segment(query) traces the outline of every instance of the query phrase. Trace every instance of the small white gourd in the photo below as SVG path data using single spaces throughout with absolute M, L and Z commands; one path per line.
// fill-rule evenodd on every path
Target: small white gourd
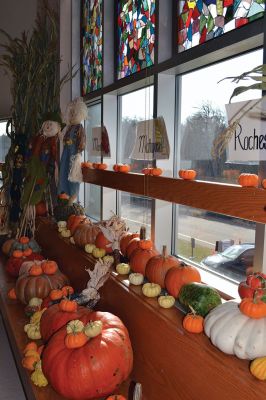
M 143 283 L 144 279 L 144 278 L 143 274 L 139 273 L 131 273 L 129 276 L 129 280 L 130 284 L 135 285 L 141 285 Z

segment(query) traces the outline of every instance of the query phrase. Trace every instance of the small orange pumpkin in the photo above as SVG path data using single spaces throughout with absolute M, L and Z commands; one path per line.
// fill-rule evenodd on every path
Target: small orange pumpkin
M 33 252 L 34 251 L 30 248 L 28 248 L 23 251 L 23 256 L 27 257 L 31 255 Z
M 77 310 L 77 303 L 74 301 L 72 301 L 67 299 L 63 299 L 59 304 L 59 308 L 61 311 L 72 312 L 76 312 Z
M 78 332 L 74 333 L 71 333 L 66 335 L 65 340 L 65 345 L 68 349 L 72 349 L 79 348 L 83 346 L 87 343 L 88 339 L 84 332 Z
M 81 165 L 82 168 L 92 168 L 92 162 L 86 161 L 87 162 L 82 162 Z
M 263 179 L 261 183 L 263 188 L 266 189 L 266 179 Z
M 109 396 L 106 400 L 126 400 L 126 398 L 124 396 L 120 395 L 113 395 Z
M 204 318 L 201 316 L 194 313 L 190 313 L 186 315 L 183 320 L 183 326 L 188 332 L 193 333 L 199 333 L 203 332 L 204 328 Z
M 151 175 L 152 173 L 152 168 L 148 167 L 143 169 L 142 168 L 142 173 L 145 175 Z
M 17 298 L 14 286 L 13 288 L 12 288 L 9 290 L 7 295 L 9 299 L 16 300 Z
M 188 169 L 189 170 L 184 169 L 180 169 L 179 172 L 179 176 L 181 179 L 188 180 L 194 180 L 196 177 L 197 173 L 196 171 L 191 169 L 192 170 Z
M 14 250 L 12 254 L 14 256 L 12 257 L 19 258 L 23 257 L 23 251 L 19 250 Z
M 58 199 L 65 200 L 69 200 L 69 195 L 68 195 L 64 192 L 63 192 L 58 195 Z
M 38 276 L 43 274 L 43 270 L 40 264 L 33 264 L 29 270 L 29 275 L 32 276 Z
M 259 178 L 258 175 L 254 174 L 243 173 L 239 175 L 238 180 L 239 185 L 240 185 L 243 187 L 257 187 L 259 182 Z
M 68 297 L 70 295 L 74 293 L 74 290 L 72 286 L 65 286 L 61 288 L 61 290 L 63 294 L 64 297 Z
M 23 355 L 24 354 L 28 353 L 26 352 L 30 350 L 37 351 L 38 347 L 36 343 L 36 342 L 31 341 L 31 342 L 28 343 L 25 347 L 23 351 Z
M 42 262 L 42 268 L 44 273 L 48 275 L 52 275 L 55 274 L 58 268 L 58 266 L 56 262 L 51 260 L 47 260 Z
M 22 244 L 26 244 L 29 243 L 29 238 L 27 236 L 23 236 L 19 238 L 19 242 Z
M 256 293 L 254 297 L 255 298 L 244 298 L 240 303 L 239 308 L 242 313 L 251 318 L 255 319 L 259 319 L 265 317 L 266 317 L 266 303 L 265 303 L 261 300 L 256 298 Z
M 152 168 L 151 175 L 156 176 L 160 176 L 162 173 L 163 172 L 161 168 L 157 167 L 153 167 L 155 168 Z
M 59 289 L 54 289 L 50 291 L 49 296 L 51 300 L 57 300 L 62 299 L 63 295 L 63 291 Z
M 34 371 L 36 363 L 39 361 L 38 357 L 31 355 L 33 356 L 28 356 L 23 358 L 22 361 L 22 366 L 26 369 L 30 371 Z

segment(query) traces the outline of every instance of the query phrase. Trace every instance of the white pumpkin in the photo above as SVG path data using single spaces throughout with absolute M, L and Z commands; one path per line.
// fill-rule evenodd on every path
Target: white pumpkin
M 266 355 L 266 318 L 256 319 L 249 318 L 240 312 L 237 301 L 229 301 L 216 307 L 205 317 L 204 324 L 204 331 L 214 345 L 226 354 L 232 354 L 237 356 L 238 358 L 252 360 Z
M 69 238 L 71 237 L 71 231 L 66 229 L 62 231 L 61 234 L 62 237 Z
M 98 320 L 96 321 L 91 321 L 86 325 L 84 329 L 84 333 L 90 338 L 92 338 L 98 336 L 102 331 L 102 325 L 103 327 L 102 321 Z
M 139 273 L 131 273 L 129 276 L 129 280 L 130 284 L 135 285 L 140 285 L 144 282 L 144 278 L 143 274 Z

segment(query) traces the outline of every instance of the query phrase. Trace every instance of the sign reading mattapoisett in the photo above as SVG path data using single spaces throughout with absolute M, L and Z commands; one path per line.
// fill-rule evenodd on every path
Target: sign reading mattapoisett
M 231 162 L 242 162 L 266 160 L 266 122 L 264 119 L 266 112 L 262 109 L 266 107 L 261 99 L 256 99 L 256 100 L 234 103 L 226 105 L 226 109 L 228 120 L 228 124 L 233 125 L 234 121 L 235 123 L 232 136 L 228 144 L 227 155 L 227 160 Z
M 130 157 L 137 160 L 147 160 L 149 161 L 159 159 L 169 159 L 170 150 L 167 132 L 165 124 L 163 117 L 159 117 L 157 118 L 138 122 L 136 126 L 136 137 L 133 150 Z
M 96 156 L 109 157 L 111 156 L 110 151 L 109 137 L 105 126 L 99 126 L 95 127 L 92 127 L 92 136 L 90 141 L 89 139 L 88 148 L 88 155 L 91 156 Z

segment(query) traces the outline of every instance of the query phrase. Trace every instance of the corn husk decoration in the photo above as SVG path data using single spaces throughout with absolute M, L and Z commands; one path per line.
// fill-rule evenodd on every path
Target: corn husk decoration
M 107 240 L 112 243 L 108 246 L 111 247 L 113 251 L 118 250 L 120 250 L 120 241 L 123 235 L 125 234 L 126 230 L 126 225 L 125 221 L 118 216 L 114 214 L 110 219 L 106 221 L 105 225 L 99 225 L 100 228 Z
M 93 270 L 87 269 L 85 270 L 89 273 L 90 278 L 85 289 L 81 293 L 81 294 L 77 300 L 78 304 L 87 304 L 91 309 L 95 306 L 100 299 L 100 295 L 98 291 L 104 284 L 109 277 L 112 263 L 110 262 L 105 262 L 100 258 L 96 263 Z

